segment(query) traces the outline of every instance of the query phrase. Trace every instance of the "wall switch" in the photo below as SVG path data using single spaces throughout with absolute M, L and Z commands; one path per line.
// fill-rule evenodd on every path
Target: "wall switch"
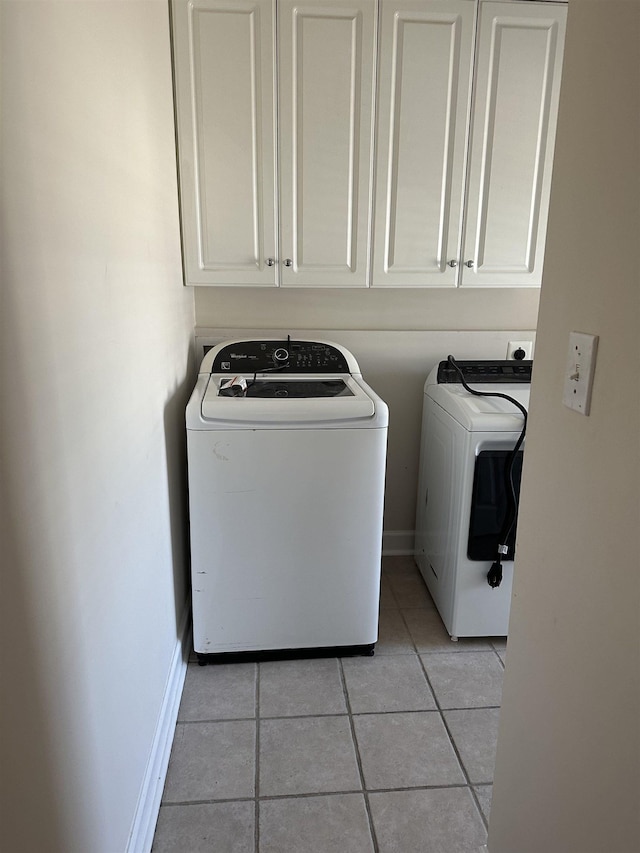
M 569 346 L 563 392 L 563 403 L 568 407 L 584 415 L 589 415 L 593 380 L 598 340 L 598 336 L 577 332 L 570 332 L 569 339 Z
M 531 341 L 516 341 L 508 343 L 507 351 L 506 360 L 532 360 L 533 344 Z

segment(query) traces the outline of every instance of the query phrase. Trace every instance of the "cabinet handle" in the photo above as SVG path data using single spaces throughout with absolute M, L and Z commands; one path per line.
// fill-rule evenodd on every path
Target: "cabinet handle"
M 465 266 L 469 268 L 471 268 L 473 267 L 475 263 L 474 260 L 469 260 L 465 262 Z
M 275 264 L 275 259 L 270 257 L 266 259 L 266 265 L 269 267 L 273 267 Z
M 453 268 L 454 268 L 458 266 L 458 261 L 456 260 L 450 260 L 447 265 Z
M 286 258 L 284 261 L 284 266 L 287 267 L 291 267 L 293 266 L 293 262 L 291 258 Z

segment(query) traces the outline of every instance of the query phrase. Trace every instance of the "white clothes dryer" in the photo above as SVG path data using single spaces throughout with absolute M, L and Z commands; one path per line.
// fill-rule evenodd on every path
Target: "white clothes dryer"
M 506 512 L 508 487 L 505 483 L 505 464 L 521 433 L 524 417 L 514 404 L 501 398 L 474 396 L 464 389 L 459 376 L 447 361 L 443 361 L 429 374 L 424 387 L 422 430 L 416 521 L 415 559 L 448 632 L 453 637 L 507 636 L 512 586 L 515 527 L 508 543 L 509 554 L 502 563 L 502 582 L 494 589 L 488 584 L 487 576 L 497 552 Z M 531 361 L 459 361 L 459 365 L 469 386 L 479 391 L 507 394 L 528 409 L 532 366 Z M 523 451 L 519 450 L 514 460 L 513 483 L 518 498 Z
M 341 346 L 322 341 L 267 339 L 224 342 L 206 353 L 186 412 L 191 542 L 194 648 L 202 664 L 212 656 L 222 659 L 241 653 L 254 658 L 333 653 L 372 653 L 377 638 L 388 406 L 363 380 L 355 357 Z

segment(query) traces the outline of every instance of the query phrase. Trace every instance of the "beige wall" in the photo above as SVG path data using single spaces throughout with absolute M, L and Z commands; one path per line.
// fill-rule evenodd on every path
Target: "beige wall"
M 9 853 L 115 853 L 126 849 L 151 752 L 186 599 L 184 412 L 194 297 L 181 283 L 167 4 L 161 0 L 94 0 L 90 2 L 1 0 L 2 142 L 0 341 L 0 620 L 2 665 L 0 747 L 2 798 L 0 849 Z
M 274 329 L 291 327 L 300 329 L 311 328 L 369 330 L 488 330 L 535 329 L 540 291 L 535 288 L 512 289 L 380 289 L 350 290 L 226 288 L 194 287 L 197 325 L 203 327 L 255 328 Z
M 548 237 L 527 443 L 512 612 L 489 839 L 490 853 L 632 853 L 640 843 L 640 569 L 638 529 L 640 518 L 639 385 L 636 373 L 640 296 L 637 241 L 640 234 L 640 81 L 638 71 L 640 4 L 635 0 L 571 0 Z M 584 418 L 561 404 L 563 374 L 571 329 L 600 335 L 591 414 Z

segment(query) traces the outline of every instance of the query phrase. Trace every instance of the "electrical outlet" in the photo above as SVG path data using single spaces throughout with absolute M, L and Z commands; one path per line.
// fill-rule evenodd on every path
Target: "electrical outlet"
M 516 341 L 508 343 L 507 351 L 506 360 L 532 360 L 533 344 L 531 341 Z M 525 354 L 521 354 L 522 351 Z
M 563 404 L 583 415 L 589 415 L 593 380 L 598 340 L 598 336 L 575 332 L 570 332 L 569 339 L 569 346 L 563 392 Z

